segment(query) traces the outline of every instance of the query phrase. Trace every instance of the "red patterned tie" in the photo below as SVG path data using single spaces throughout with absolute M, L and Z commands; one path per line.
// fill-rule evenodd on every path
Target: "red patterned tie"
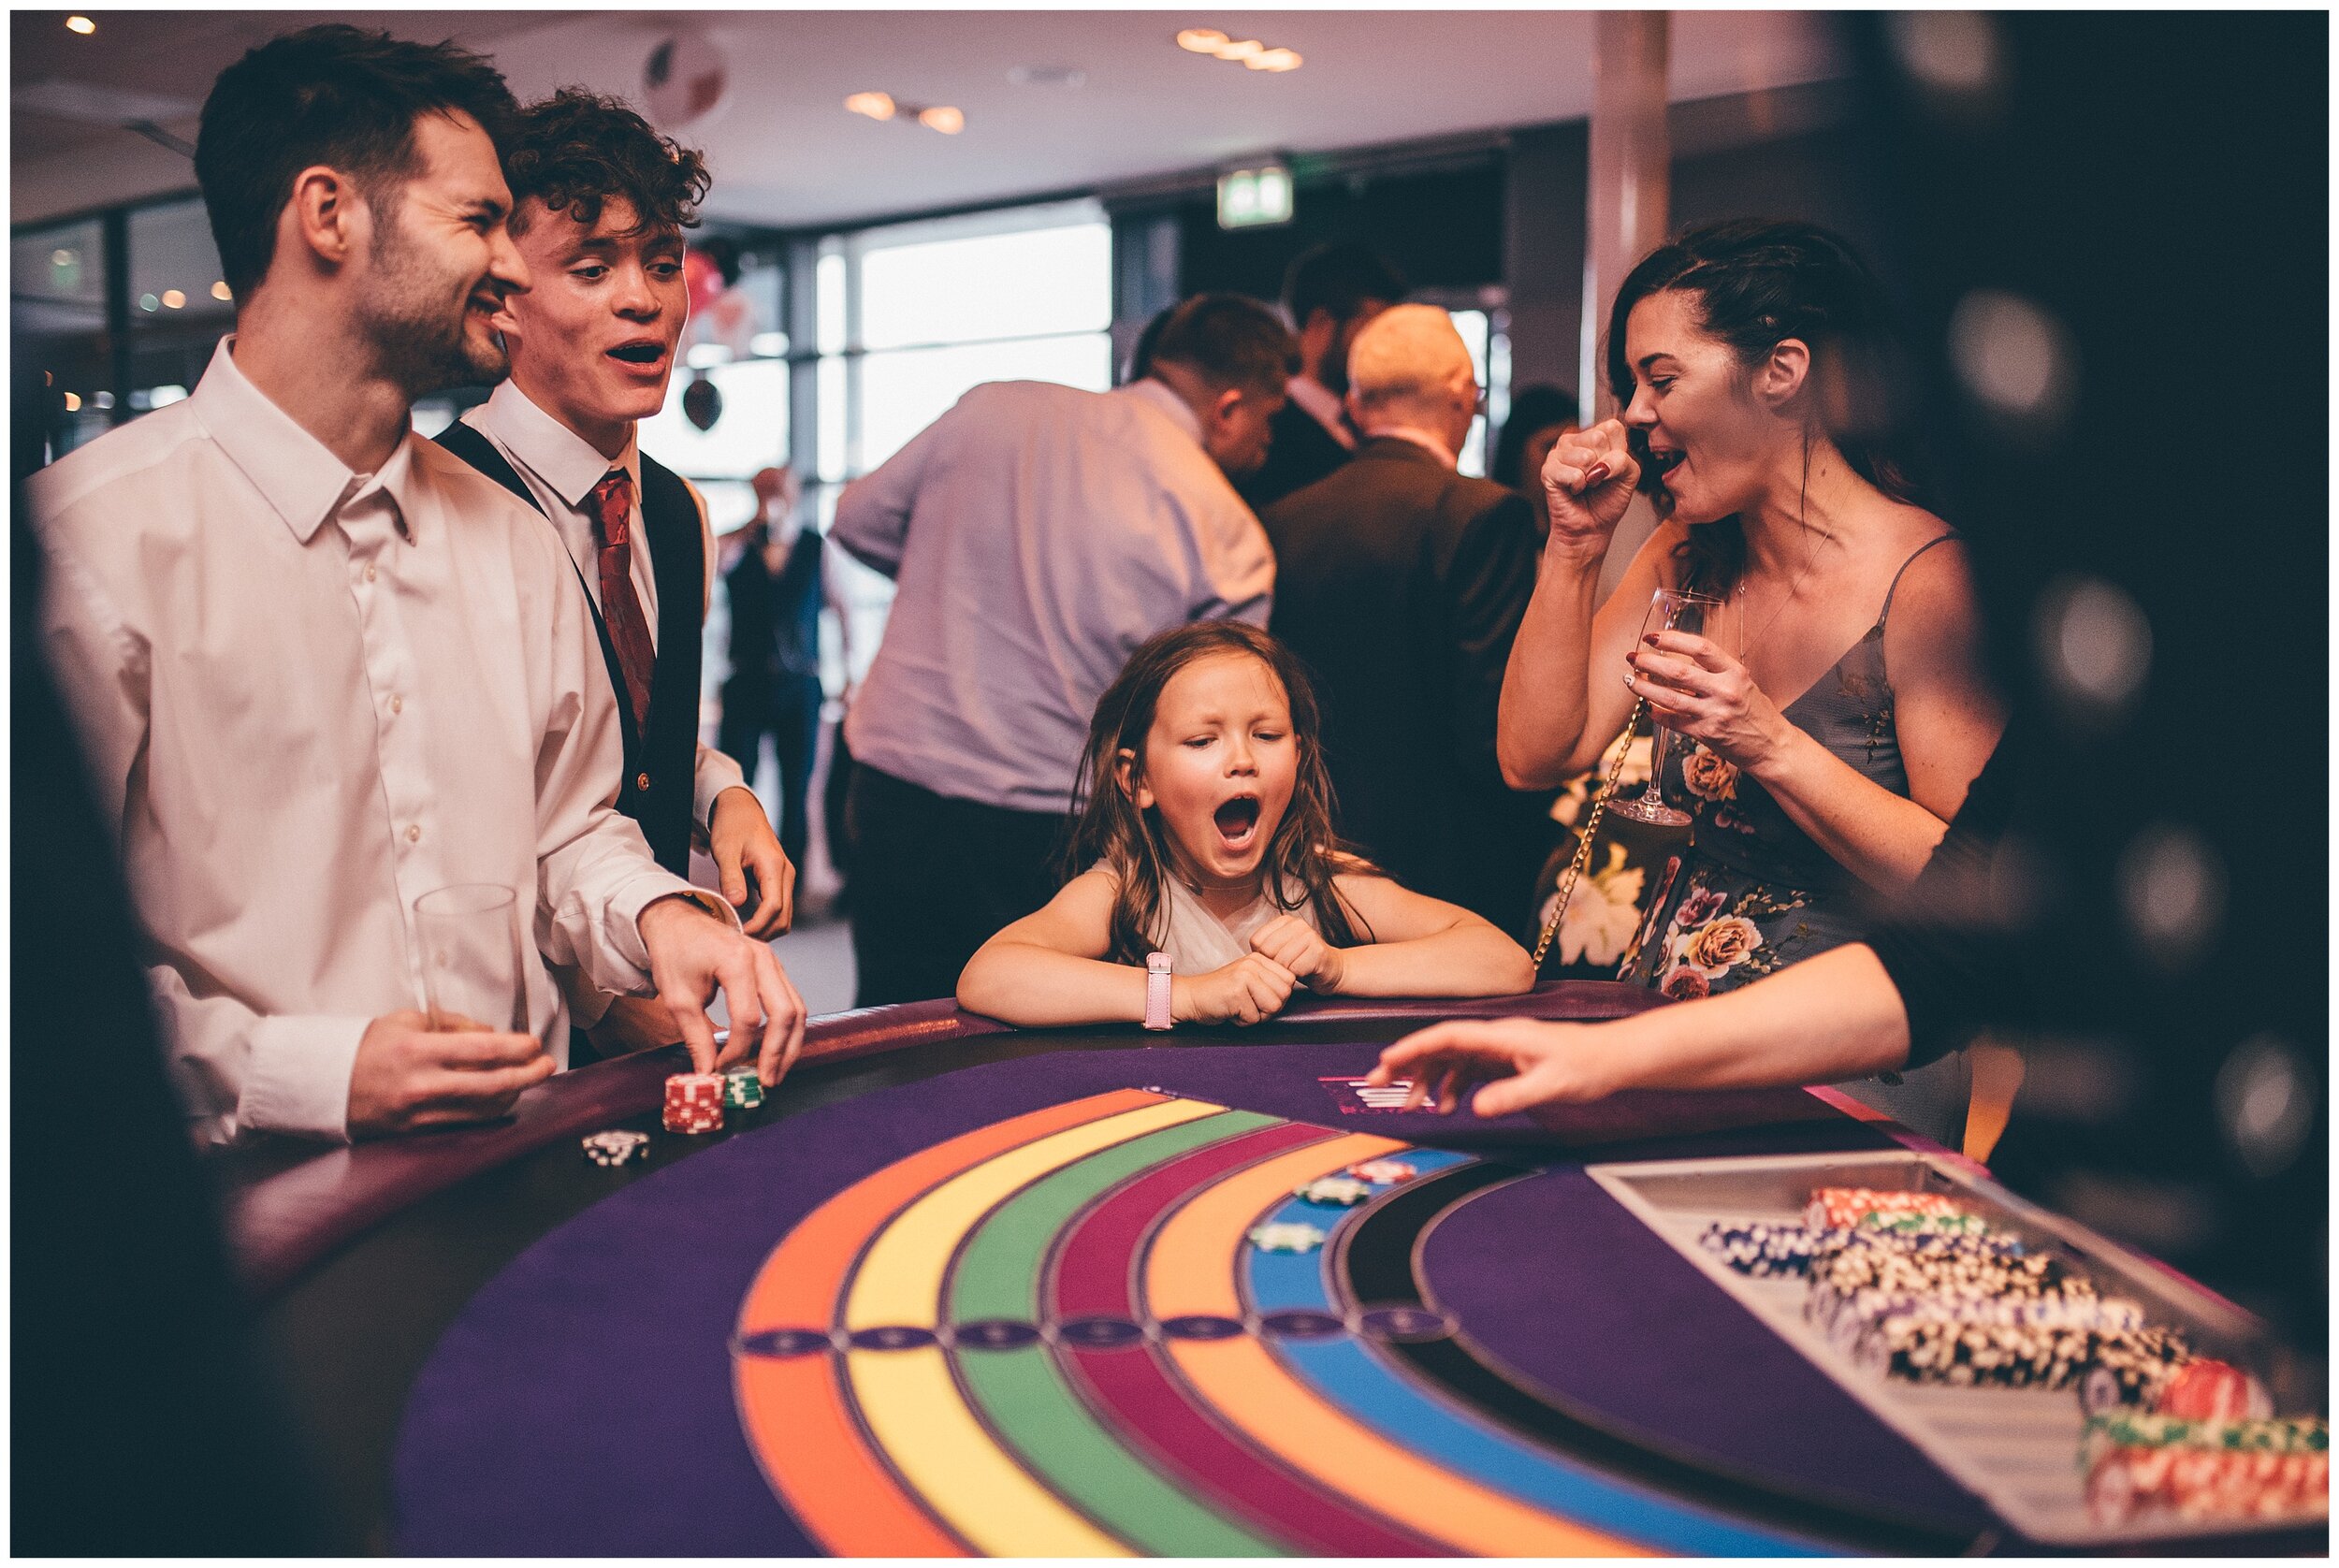
M 647 625 L 631 576 L 630 520 L 633 505 L 633 484 L 625 471 L 614 469 L 595 487 L 590 495 L 596 514 L 601 602 L 604 622 L 617 652 L 638 731 L 646 726 L 655 654 Z

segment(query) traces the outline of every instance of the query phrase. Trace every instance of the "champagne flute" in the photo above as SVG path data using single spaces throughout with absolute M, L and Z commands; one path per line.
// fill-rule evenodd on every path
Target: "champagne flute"
M 516 900 L 511 888 L 494 884 L 459 884 L 427 893 L 415 901 L 415 927 L 422 948 L 422 970 L 429 1029 L 439 1032 L 484 1029 L 530 1034 L 521 936 Z
M 1708 635 L 1722 613 L 1722 601 L 1710 595 L 1662 588 L 1655 591 L 1641 632 L 1641 646 L 1648 646 L 1646 639 L 1667 630 Z M 1649 825 L 1688 826 L 1692 820 L 1690 814 L 1665 804 L 1663 789 L 1670 732 L 1662 722 L 1655 722 L 1650 774 L 1645 789 L 1637 798 L 1612 802 L 1607 809 L 1620 816 Z

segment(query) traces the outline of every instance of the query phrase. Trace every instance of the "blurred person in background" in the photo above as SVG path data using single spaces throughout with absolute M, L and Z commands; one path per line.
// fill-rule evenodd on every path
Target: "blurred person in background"
M 1141 642 L 1179 623 L 1225 616 L 1265 623 L 1275 573 L 1268 537 L 1228 481 L 1259 466 L 1299 357 L 1290 334 L 1268 308 L 1237 295 L 1203 295 L 1184 302 L 1161 328 L 1146 378 L 1102 394 L 1036 381 L 982 384 L 838 499 L 831 537 L 898 586 L 885 633 L 847 719 L 854 769 L 846 808 L 852 864 L 851 916 L 860 1006 L 952 995 L 967 959 L 997 930 L 1045 904 L 1095 703 Z
M 1512 391 L 1508 412 L 1488 470 L 1488 478 L 1524 496 L 1533 512 L 1539 537 L 1549 530 L 1547 501 L 1540 478 L 1545 461 L 1559 439 L 1581 428 L 1577 399 L 1562 389 L 1549 385 L 1535 385 Z
M 1332 472 L 1357 449 L 1358 438 L 1344 407 L 1350 346 L 1356 335 L 1378 313 L 1404 298 L 1406 281 L 1390 263 L 1363 242 L 1350 241 L 1317 247 L 1295 258 L 1286 274 L 1282 304 L 1298 338 L 1300 369 L 1287 383 L 1289 400 L 1273 422 L 1273 440 L 1264 464 L 1237 482 L 1243 499 L 1260 512 L 1290 493 Z
M 1493 481 L 1459 474 L 1457 458 L 1483 400 L 1469 352 L 1446 311 L 1413 303 L 1383 311 L 1356 335 L 1348 362 L 1347 412 L 1363 439 L 1350 461 L 1267 509 L 1262 518 L 1277 557 L 1277 595 L 1270 629 L 1312 669 L 1322 714 L 1323 751 L 1345 836 L 1399 880 L 1425 895 L 1460 905 L 1518 936 L 1547 834 L 1548 793 L 1506 788 L 1495 757 L 1497 704 L 1513 638 L 1534 586 L 1537 536 L 1525 499 Z
M 822 564 L 824 538 L 800 517 L 798 484 L 790 467 L 765 468 L 752 477 L 758 510 L 753 520 L 725 544 L 735 558 L 724 574 L 730 617 L 729 675 L 723 686 L 717 750 L 736 759 L 751 777 L 759 763 L 764 735 L 772 736 L 781 788 L 779 843 L 792 864 L 805 866 L 808 835 L 808 796 L 823 704 L 820 655 L 820 617 L 825 601 Z

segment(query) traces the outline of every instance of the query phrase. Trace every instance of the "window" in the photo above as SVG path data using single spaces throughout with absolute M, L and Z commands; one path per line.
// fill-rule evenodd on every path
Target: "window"
M 1110 224 L 1094 202 L 1076 202 L 864 231 L 827 241 L 818 270 L 821 429 L 818 446 L 821 479 L 840 480 L 880 464 L 976 385 L 995 380 L 1034 378 L 1100 391 L 1111 385 L 1111 240 Z

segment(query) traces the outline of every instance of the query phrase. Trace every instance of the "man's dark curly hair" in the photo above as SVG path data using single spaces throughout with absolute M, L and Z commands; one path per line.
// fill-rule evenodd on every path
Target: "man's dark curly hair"
M 701 154 L 661 135 L 622 100 L 570 86 L 521 110 L 502 144 L 505 175 L 516 205 L 510 226 L 516 237 L 523 232 L 531 216 L 526 205 L 532 196 L 552 212 L 565 212 L 588 229 L 599 222 L 605 201 L 619 196 L 632 205 L 642 230 L 652 232 L 694 227 L 711 180 Z

